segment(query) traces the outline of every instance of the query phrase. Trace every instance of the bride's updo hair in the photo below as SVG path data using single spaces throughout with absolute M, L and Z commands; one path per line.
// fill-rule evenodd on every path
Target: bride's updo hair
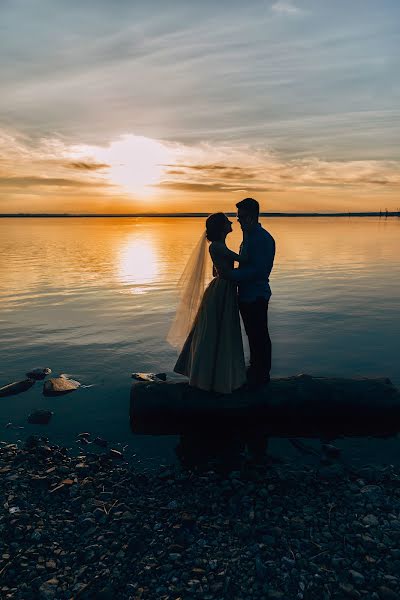
M 227 218 L 225 214 L 221 212 L 210 215 L 206 220 L 206 237 L 209 242 L 220 241 L 223 237 L 224 227 L 226 223 Z

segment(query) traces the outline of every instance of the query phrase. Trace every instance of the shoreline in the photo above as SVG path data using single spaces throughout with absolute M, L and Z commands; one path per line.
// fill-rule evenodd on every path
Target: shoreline
M 168 466 L 145 475 L 118 455 L 82 453 L 76 456 L 42 438 L 31 436 L 21 450 L 14 444 L 0 443 L 0 470 L 4 499 L 0 516 L 0 527 L 4 544 L 0 560 L 0 594 L 2 598 L 85 599 L 175 600 L 182 598 L 249 600 L 273 599 L 296 600 L 360 598 L 375 600 L 400 599 L 400 469 L 392 466 L 353 468 L 337 462 L 314 466 L 294 467 L 274 464 L 246 465 L 235 471 L 180 469 Z

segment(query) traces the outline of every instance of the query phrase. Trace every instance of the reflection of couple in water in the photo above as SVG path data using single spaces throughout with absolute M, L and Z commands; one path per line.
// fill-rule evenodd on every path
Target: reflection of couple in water
M 271 294 L 269 276 L 273 266 L 275 251 L 275 240 L 259 223 L 259 203 L 251 198 L 246 198 L 237 204 L 237 218 L 243 233 L 243 241 L 238 255 L 226 246 L 226 237 L 232 230 L 231 221 L 222 213 L 215 213 L 207 218 L 205 231 L 189 259 L 180 281 L 182 296 L 176 315 L 168 336 L 169 343 L 182 348 L 174 370 L 179 373 L 189 377 L 189 384 L 203 390 L 227 394 L 245 385 L 254 389 L 269 382 L 271 365 L 271 342 L 268 330 L 268 305 Z M 239 314 L 240 310 L 250 349 L 250 364 L 246 372 Z M 212 260 L 214 277 L 207 287 L 207 240 L 209 244 L 208 250 Z M 235 260 L 240 265 L 234 269 Z

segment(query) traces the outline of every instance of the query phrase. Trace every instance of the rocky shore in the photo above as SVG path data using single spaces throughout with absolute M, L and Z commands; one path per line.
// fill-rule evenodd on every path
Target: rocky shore
M 348 470 L 341 465 L 291 467 L 279 465 L 252 466 L 222 474 L 215 471 L 200 472 L 169 467 L 145 475 L 126 462 L 121 454 L 104 448 L 99 453 L 75 456 L 43 439 L 30 437 L 22 450 L 6 442 L 0 444 L 0 597 L 6 599 L 85 599 L 184 600 L 194 598 L 209 600 L 293 599 L 340 600 L 351 598 L 369 600 L 400 600 L 400 471 L 393 467 Z

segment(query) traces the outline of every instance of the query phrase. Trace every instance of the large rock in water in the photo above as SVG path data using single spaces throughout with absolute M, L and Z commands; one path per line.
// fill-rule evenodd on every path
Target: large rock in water
M 0 388 L 0 397 L 4 397 L 17 394 L 25 391 L 29 389 L 34 385 L 35 381 L 32 379 L 27 379 L 20 381 L 11 383 L 4 386 Z
M 185 382 L 135 382 L 131 389 L 130 412 L 131 427 L 135 433 L 148 434 L 179 434 L 207 432 L 258 432 L 269 436 L 296 437 L 336 437 L 340 435 L 380 435 L 393 434 L 400 431 L 400 393 L 387 378 L 360 378 L 356 379 L 313 377 L 308 374 L 276 379 L 256 391 L 238 390 L 229 395 L 219 395 L 199 390 L 190 386 Z
M 51 378 L 44 382 L 43 389 L 43 394 L 46 396 L 51 396 L 60 395 L 72 392 L 79 388 L 81 384 L 78 382 L 61 376 L 56 378 Z

